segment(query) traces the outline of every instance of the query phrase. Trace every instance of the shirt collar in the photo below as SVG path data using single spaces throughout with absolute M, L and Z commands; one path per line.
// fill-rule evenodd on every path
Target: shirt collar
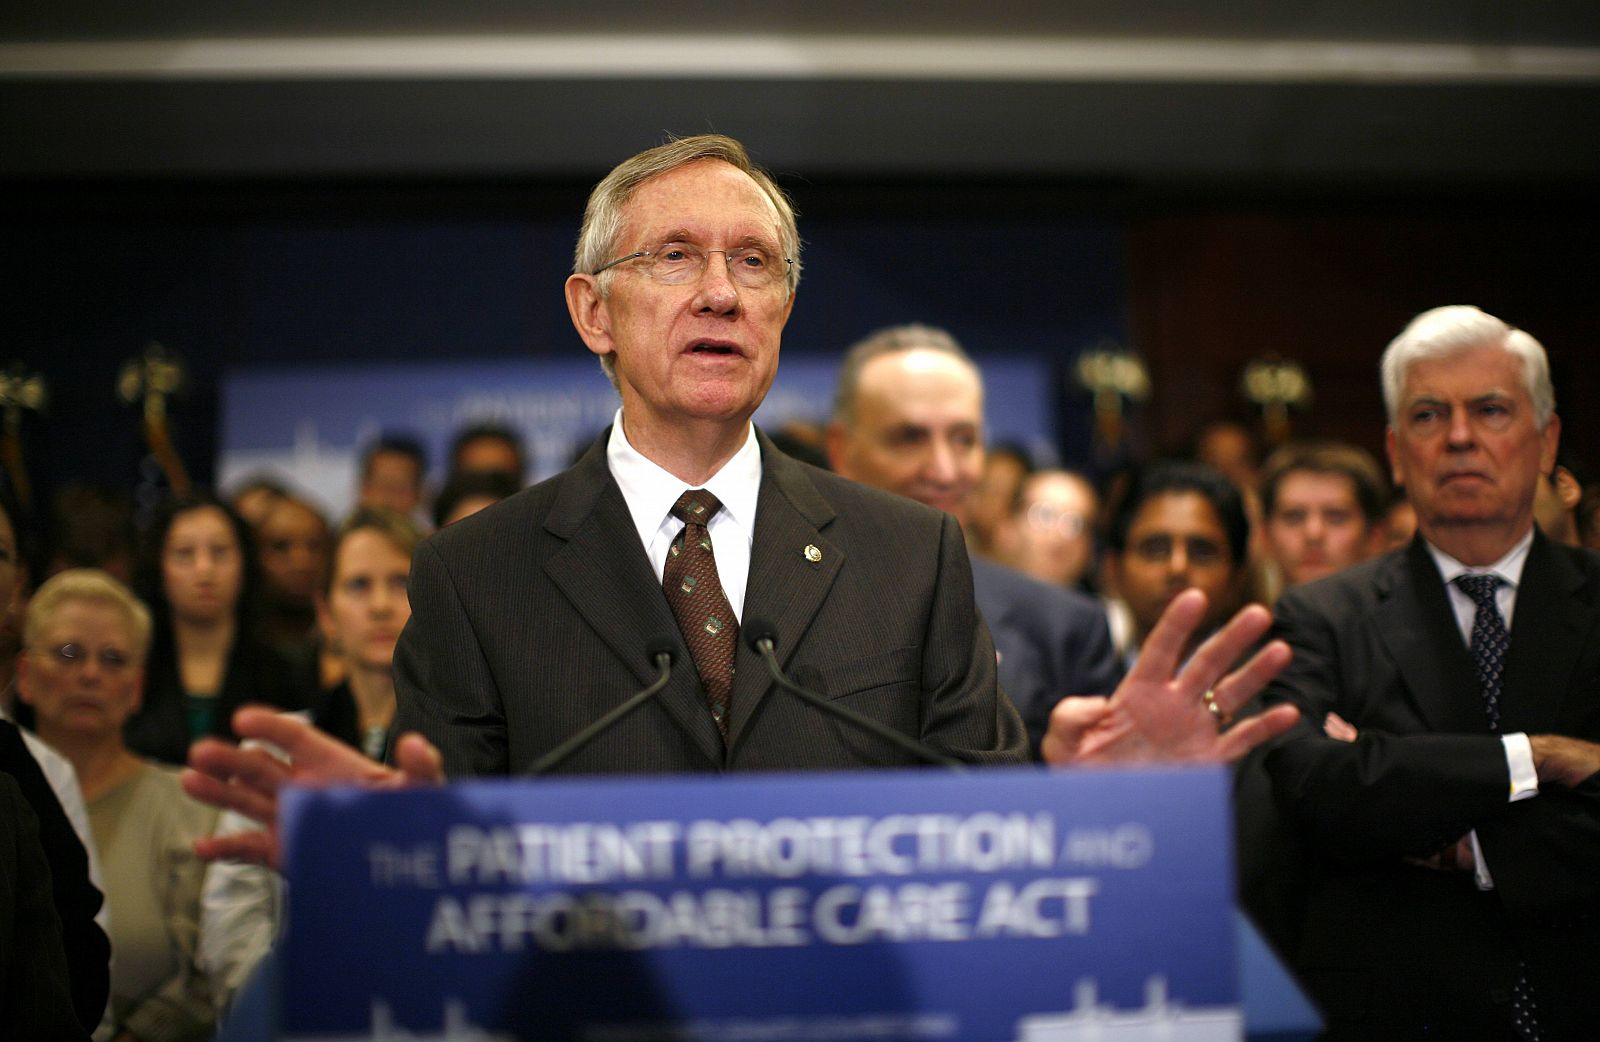
M 607 447 L 608 466 L 622 493 L 642 543 L 647 546 L 669 515 L 672 507 L 684 491 L 692 487 L 704 487 L 722 503 L 722 510 L 752 541 L 762 468 L 759 445 L 752 424 L 747 423 L 747 436 L 741 448 L 703 486 L 690 486 L 640 453 L 629 443 L 623 430 L 622 413 L 620 407 L 615 416 Z
M 1462 563 L 1426 540 L 1424 542 L 1435 562 L 1446 584 L 1452 583 L 1455 578 L 1464 574 L 1496 574 L 1514 589 L 1518 586 L 1533 537 L 1532 526 L 1504 557 L 1486 567 L 1472 567 Z

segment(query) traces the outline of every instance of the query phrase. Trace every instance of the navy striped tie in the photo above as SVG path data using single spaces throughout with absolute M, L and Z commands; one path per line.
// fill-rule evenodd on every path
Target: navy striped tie
M 1468 647 L 1477 673 L 1491 730 L 1499 732 L 1501 679 L 1510 638 L 1497 604 L 1496 592 L 1506 581 L 1492 574 L 1463 574 L 1452 580 L 1477 606 Z M 1512 992 L 1512 1023 L 1517 1035 L 1526 1042 L 1540 1042 L 1541 1036 L 1537 1022 L 1534 998 L 1525 963 L 1520 963 Z

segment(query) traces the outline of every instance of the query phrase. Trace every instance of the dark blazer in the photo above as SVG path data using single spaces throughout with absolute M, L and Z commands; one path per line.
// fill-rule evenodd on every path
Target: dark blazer
M 33 814 L 32 830 L 42 849 L 52 883 L 49 890 L 59 942 L 63 948 L 71 998 L 85 1033 L 93 1031 L 102 1018 L 109 997 L 111 942 L 94 918 L 103 905 L 103 895 L 90 880 L 88 853 L 40 766 L 29 750 L 18 728 L 12 722 L 0 719 L 0 775 L 11 777 Z
M 440 747 L 451 776 L 515 773 L 655 678 L 644 647 L 656 634 L 682 638 L 609 468 L 604 434 L 570 470 L 434 534 L 414 556 L 410 590 L 412 615 L 396 650 L 397 733 L 418 729 Z M 788 458 L 758 432 L 763 468 L 743 619 L 766 618 L 776 626 L 778 659 L 797 682 L 963 760 L 986 763 L 1025 762 L 1024 733 L 1012 704 L 996 687 L 994 647 L 973 606 L 971 571 L 959 527 L 951 517 L 897 496 L 865 487 Z M 563 766 L 573 772 L 659 772 L 841 768 L 909 763 L 895 748 L 800 703 L 774 687 L 760 659 L 740 642 L 726 748 L 710 716 L 697 674 L 683 652 L 666 689 Z
M 1043 583 L 1015 570 L 976 557 L 972 559 L 975 600 L 999 652 L 998 673 L 1000 686 L 1015 704 L 1027 730 L 1030 755 L 1037 761 L 1051 711 L 1063 696 L 1110 694 L 1120 679 L 1120 669 L 1111 640 L 1105 612 L 1096 600 L 1079 592 Z
M 59 1042 L 87 1040 L 90 1032 L 78 1021 L 62 937 L 61 925 L 52 901 L 51 868 L 40 839 L 38 821 L 12 775 L 0 770 L 0 1038 Z
M 1490 732 L 1473 668 L 1438 570 L 1420 537 L 1410 547 L 1284 595 L 1277 608 L 1277 634 L 1290 642 L 1296 658 L 1268 695 L 1300 704 L 1307 720 L 1265 760 L 1284 809 L 1317 856 L 1295 965 L 1331 1020 L 1332 1037 L 1364 1038 L 1429 1031 L 1434 1038 L 1505 1038 L 1510 988 L 1525 959 L 1547 1039 L 1593 1037 L 1600 1010 L 1600 778 L 1571 789 L 1545 784 L 1535 798 L 1508 804 L 1509 778 L 1501 740 Z M 1600 741 L 1600 556 L 1551 543 L 1536 532 L 1518 590 L 1501 698 L 1502 732 L 1555 733 Z M 1405 860 L 1430 856 L 1475 828 L 1496 889 L 1479 892 L 1470 873 L 1423 868 Z M 1330 709 L 1361 730 L 1354 744 L 1325 739 L 1318 728 Z
M 144 695 L 140 709 L 124 725 L 124 741 L 133 752 L 168 764 L 185 766 L 189 745 L 202 736 L 189 733 L 186 696 L 179 673 L 176 650 L 170 631 L 158 632 L 147 663 Z M 295 687 L 288 664 L 277 652 L 248 633 L 239 633 L 230 652 L 222 684 L 216 696 L 213 736 L 233 738 L 231 719 L 234 711 L 245 704 L 260 703 L 289 711 L 307 708 L 311 693 Z
M 365 738 L 360 725 L 360 714 L 349 681 L 345 679 L 321 692 L 311 710 L 311 720 L 314 726 L 351 747 L 365 752 Z M 395 734 L 391 728 L 385 731 L 381 747 L 387 749 Z

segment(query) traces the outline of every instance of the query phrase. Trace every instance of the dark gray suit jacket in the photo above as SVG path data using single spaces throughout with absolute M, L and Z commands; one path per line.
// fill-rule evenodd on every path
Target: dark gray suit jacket
M 1104 611 L 1098 602 L 1080 592 L 1046 584 L 1017 571 L 974 557 L 972 563 L 976 601 L 999 653 L 999 683 L 1016 706 L 1027 730 L 1030 755 L 1037 760 L 1052 709 L 1066 695 L 1109 695 L 1122 677 Z
M 50 866 L 40 839 L 38 820 L 13 776 L 0 770 L 0 1038 L 46 1042 L 87 1042 L 90 1033 L 78 1021 L 60 921 L 53 906 Z M 103 965 L 100 979 L 102 999 L 106 979 Z
M 450 776 L 514 774 L 655 678 L 644 648 L 652 636 L 679 632 L 606 461 L 604 434 L 570 470 L 443 530 L 418 548 L 411 576 L 412 617 L 396 650 L 397 732 L 417 729 L 440 747 Z M 959 526 L 940 512 L 791 460 L 758 433 L 764 467 L 743 619 L 766 618 L 776 627 L 778 659 L 797 682 L 960 759 L 980 763 L 1024 762 L 1024 733 L 1015 710 L 996 684 L 994 645 L 974 610 L 971 573 Z M 571 772 L 659 772 L 844 768 L 909 763 L 905 754 L 774 689 L 760 659 L 740 644 L 726 748 L 709 714 L 698 677 L 685 654 L 659 697 L 624 720 L 564 765 Z
M 1268 695 L 1297 702 L 1307 717 L 1300 729 L 1267 756 L 1267 766 L 1286 812 L 1316 854 L 1306 916 L 1294 963 L 1330 1018 L 1331 1037 L 1368 1038 L 1429 1031 L 1442 1039 L 1505 1037 L 1506 1009 L 1519 961 L 1528 963 L 1547 1039 L 1589 1037 L 1600 1018 L 1600 779 L 1569 789 L 1546 784 L 1535 798 L 1508 804 L 1509 778 L 1501 740 L 1491 733 L 1469 656 L 1435 565 L 1420 537 L 1410 547 L 1285 594 L 1277 608 L 1277 634 L 1290 642 L 1296 658 Z M 1501 698 L 1502 732 L 1553 733 L 1600 741 L 1600 556 L 1551 543 L 1536 533 L 1518 590 Z M 1497 888 L 1479 892 L 1470 873 L 1439 871 L 1405 861 L 1430 856 L 1475 828 Z M 1356 726 L 1362 735 L 1353 745 L 1321 737 L 1320 724 L 1330 709 Z

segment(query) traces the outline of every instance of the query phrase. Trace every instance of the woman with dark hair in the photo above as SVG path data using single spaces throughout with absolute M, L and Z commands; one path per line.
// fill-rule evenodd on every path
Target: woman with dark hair
M 260 580 L 253 539 L 247 524 L 229 507 L 210 497 L 192 497 L 165 505 L 147 533 L 136 574 L 136 587 L 155 617 L 155 635 L 148 664 L 144 703 L 125 728 L 127 744 L 137 753 L 172 764 L 183 764 L 192 741 L 205 736 L 232 736 L 230 721 L 233 711 L 246 703 L 263 703 L 287 709 L 303 708 L 308 698 L 293 687 L 286 662 L 257 638 L 250 623 Z
M 346 679 L 323 693 L 311 715 L 312 723 L 320 730 L 381 761 L 390 740 L 395 708 L 393 661 L 396 642 L 410 615 L 407 586 L 412 556 L 424 533 L 410 519 L 385 508 L 358 507 L 338 531 L 331 550 L 332 564 L 324 591 L 317 599 L 319 625 L 346 667 Z M 273 942 L 278 927 L 280 900 L 275 874 L 259 865 L 236 863 L 213 864 L 205 883 L 198 961 L 211 980 L 219 1013 L 224 1012 Z M 219 834 L 259 829 L 258 825 L 232 812 L 223 816 Z

